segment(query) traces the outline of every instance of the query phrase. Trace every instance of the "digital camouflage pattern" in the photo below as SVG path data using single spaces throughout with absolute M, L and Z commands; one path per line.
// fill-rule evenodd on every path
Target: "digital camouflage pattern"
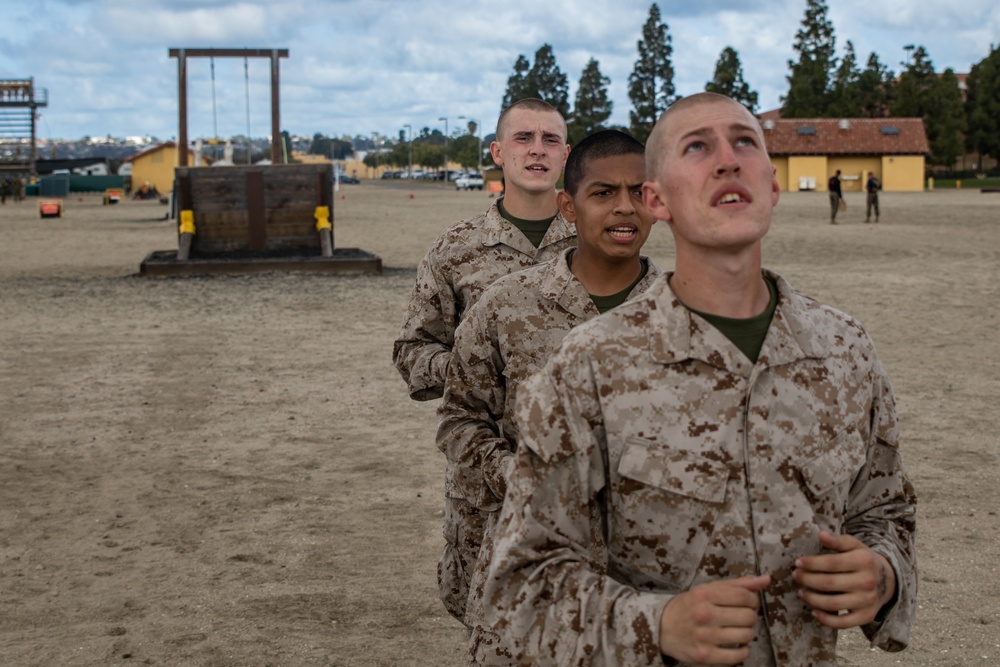
M 538 248 L 534 247 L 519 229 L 502 217 L 495 202 L 485 213 L 447 228 L 430 248 L 418 268 L 416 280 L 403 327 L 393 347 L 393 362 L 407 384 L 410 397 L 416 400 L 431 400 L 442 396 L 456 329 L 464 314 L 476 301 L 484 290 L 498 278 L 552 259 L 576 244 L 576 230 L 560 213 L 555 217 Z M 447 546 L 438 567 L 439 594 L 450 615 L 464 621 L 469 580 L 479 548 L 469 556 Z M 443 531 L 446 544 L 469 543 L 482 534 L 484 519 L 475 507 L 459 499 L 445 505 Z
M 537 250 L 513 224 L 503 218 L 495 202 L 485 213 L 447 228 L 431 247 L 419 267 L 404 324 L 393 348 L 393 363 L 407 383 L 411 399 L 430 400 L 443 396 L 445 376 L 456 329 L 465 311 L 474 304 L 484 289 L 500 277 L 552 259 L 569 247 L 576 245 L 576 230 L 561 214 L 556 215 Z
M 501 278 L 485 290 L 456 331 L 453 356 L 448 372 L 444 400 L 439 408 L 438 446 L 447 457 L 445 490 L 451 504 L 456 500 L 473 505 L 486 517 L 477 535 L 472 527 L 450 531 L 457 541 L 448 545 L 456 554 L 446 554 L 441 563 L 476 562 L 476 571 L 469 570 L 471 585 L 465 622 L 472 628 L 472 647 L 495 650 L 496 638 L 483 628 L 481 603 L 482 585 L 491 550 L 490 533 L 505 492 L 507 471 L 516 447 L 517 431 L 513 416 L 518 385 L 542 367 L 566 334 L 574 327 L 600 314 L 585 288 L 571 272 L 567 250 L 556 260 Z M 629 297 L 643 293 L 662 272 L 652 261 L 642 258 L 647 268 L 646 274 L 634 287 Z
M 916 608 L 915 495 L 900 461 L 895 403 L 888 378 L 864 329 L 850 317 L 793 292 L 786 281 L 769 272 L 778 285 L 779 302 L 757 363 L 753 365 L 726 337 L 675 299 L 665 276 L 638 298 L 572 331 L 544 369 L 520 387 L 516 417 L 522 434 L 496 536 L 496 550 L 485 586 L 486 621 L 513 646 L 520 665 L 663 665 L 658 646 L 660 613 L 672 596 L 713 580 L 770 573 L 747 666 L 836 666 L 836 631 L 815 621 L 799 598 L 791 575 L 796 557 L 820 552 L 819 530 L 851 534 L 886 558 L 897 574 L 896 599 L 879 621 L 861 629 L 874 645 L 890 651 L 905 648 Z M 606 544 L 604 564 L 589 552 L 592 524 L 600 524 Z

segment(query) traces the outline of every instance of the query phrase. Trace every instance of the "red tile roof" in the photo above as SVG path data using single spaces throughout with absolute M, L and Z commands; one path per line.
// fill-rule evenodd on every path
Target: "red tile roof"
M 852 118 L 847 119 L 768 119 L 762 121 L 768 153 L 773 156 L 810 155 L 840 156 L 845 155 L 925 155 L 930 152 L 922 118 Z

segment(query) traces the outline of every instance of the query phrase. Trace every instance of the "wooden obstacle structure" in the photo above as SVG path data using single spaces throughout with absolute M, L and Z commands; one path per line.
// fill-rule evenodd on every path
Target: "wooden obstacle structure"
M 220 167 L 177 167 L 174 191 L 180 213 L 178 251 L 155 251 L 140 265 L 140 276 L 189 274 L 242 273 L 268 271 L 352 272 L 382 273 L 381 258 L 356 248 L 335 249 L 333 242 L 333 189 L 331 164 L 267 165 Z
M 140 276 L 288 271 L 382 273 L 381 258 L 357 248 L 337 249 L 333 242 L 333 164 L 291 165 L 279 164 L 281 139 L 278 96 L 279 60 L 288 56 L 288 49 L 169 49 L 169 56 L 178 58 L 179 134 L 179 165 L 175 169 L 173 196 L 178 212 L 178 249 L 174 251 L 153 251 L 140 265 Z M 191 57 L 263 57 L 271 60 L 272 141 L 270 165 L 203 167 L 187 167 L 187 60 Z

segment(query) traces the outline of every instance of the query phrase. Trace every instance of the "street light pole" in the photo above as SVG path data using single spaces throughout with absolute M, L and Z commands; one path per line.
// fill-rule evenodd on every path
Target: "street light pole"
M 441 117 L 437 120 L 444 122 L 445 127 L 445 131 L 444 138 L 445 136 L 444 151 L 444 171 L 447 183 L 449 181 L 448 158 L 448 122 L 447 117 Z
M 403 126 L 408 130 L 408 178 L 412 178 L 412 172 L 413 174 L 412 165 L 412 128 L 411 124 L 407 124 Z

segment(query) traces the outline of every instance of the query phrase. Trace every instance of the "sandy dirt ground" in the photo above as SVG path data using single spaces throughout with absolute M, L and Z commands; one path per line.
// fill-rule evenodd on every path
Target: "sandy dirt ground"
M 99 196 L 70 197 L 62 219 L 38 219 L 34 200 L 0 207 L 0 665 L 389 666 L 461 665 L 465 635 L 436 599 L 435 566 L 440 549 L 443 458 L 433 445 L 436 403 L 411 402 L 389 358 L 419 261 L 442 227 L 488 207 L 489 195 L 428 185 L 366 183 L 342 188 L 335 205 L 335 243 L 378 254 L 386 267 L 382 276 L 273 273 L 244 276 L 141 278 L 138 265 L 150 251 L 176 249 L 175 229 L 160 203 L 127 201 L 103 207 Z M 765 261 L 802 291 L 858 317 L 870 331 L 893 378 L 900 408 L 904 457 L 919 494 L 920 611 L 909 650 L 898 655 L 870 651 L 857 630 L 841 635 L 842 666 L 927 665 L 1000 665 L 1000 521 L 997 511 L 1000 374 L 1000 195 L 966 191 L 882 194 L 882 222 L 864 225 L 861 194 L 851 192 L 841 226 L 828 225 L 826 193 L 785 193 L 765 246 Z M 660 223 L 645 249 L 664 269 L 673 266 L 670 232 Z

